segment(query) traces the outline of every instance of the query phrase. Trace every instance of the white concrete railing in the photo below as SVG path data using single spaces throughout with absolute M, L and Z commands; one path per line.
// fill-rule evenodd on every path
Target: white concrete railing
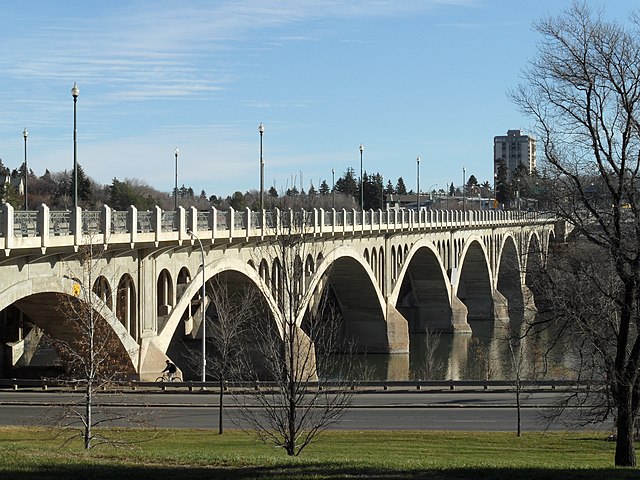
M 115 211 L 105 205 L 100 211 L 84 211 L 79 207 L 69 211 L 52 211 L 43 203 L 37 211 L 15 211 L 11 205 L 5 203 L 0 210 L 0 248 L 8 252 L 12 249 L 58 247 L 82 245 L 90 236 L 92 243 L 154 243 L 177 241 L 181 243 L 191 239 L 187 231 L 191 230 L 203 241 L 229 240 L 274 237 L 290 233 L 314 235 L 340 235 L 378 232 L 470 228 L 549 223 L 555 221 L 552 217 L 536 212 L 526 212 L 483 210 L 430 210 L 423 208 L 419 211 L 402 209 L 370 210 L 362 212 L 358 210 L 290 210 L 236 211 L 231 208 L 225 212 L 212 207 L 209 211 L 199 211 L 193 206 L 188 211 L 181 207 L 174 211 L 163 211 L 157 206 L 151 211 L 138 211 L 133 205 L 126 211 Z

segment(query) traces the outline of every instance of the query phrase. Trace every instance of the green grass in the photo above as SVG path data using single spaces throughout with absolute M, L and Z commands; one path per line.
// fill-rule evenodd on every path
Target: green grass
M 21 428 L 0 428 L 0 478 L 34 480 L 69 478 L 126 480 L 170 478 L 174 480 L 193 479 L 251 479 L 255 478 L 296 479 L 378 478 L 383 479 L 423 478 L 434 479 L 637 479 L 638 470 L 613 468 L 614 443 L 605 441 L 603 433 L 528 433 L 520 439 L 511 433 L 418 432 L 327 432 L 297 458 L 288 458 L 284 451 L 261 443 L 244 433 L 231 431 L 221 436 L 209 430 L 160 430 L 152 441 L 154 432 L 125 430 L 114 432 L 127 441 L 143 441 L 127 448 L 104 446 L 85 452 L 79 441 L 64 447 L 52 431 Z

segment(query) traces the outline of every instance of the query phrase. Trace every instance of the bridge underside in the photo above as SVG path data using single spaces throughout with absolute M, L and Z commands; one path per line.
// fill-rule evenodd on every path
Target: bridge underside
M 88 313 L 79 300 L 59 293 L 48 292 L 31 295 L 15 302 L 14 307 L 20 311 L 34 327 L 25 329 L 25 338 L 20 339 L 26 346 L 27 350 L 15 364 L 26 367 L 32 363 L 33 357 L 40 350 L 48 350 L 49 363 L 54 356 L 53 362 L 64 366 L 65 374 L 77 376 L 82 363 L 86 361 L 89 347 L 89 335 L 93 334 L 96 339 L 94 353 L 115 378 L 135 378 L 137 366 L 132 365 L 128 354 L 111 326 L 97 313 L 93 312 L 95 323 L 90 331 L 86 321 Z M 85 317 L 83 321 L 75 321 L 71 319 L 78 316 L 74 311 Z
M 407 319 L 410 333 L 423 333 L 429 331 L 451 332 L 455 331 L 452 319 L 452 310 L 446 285 L 446 280 L 443 275 L 438 258 L 430 250 L 423 248 L 414 255 L 409 268 L 404 277 L 398 298 L 396 309 Z

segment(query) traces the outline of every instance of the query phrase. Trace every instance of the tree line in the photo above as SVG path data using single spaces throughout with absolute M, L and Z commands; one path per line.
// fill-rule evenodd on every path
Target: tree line
M 211 208 L 243 210 L 247 208 L 258 210 L 260 203 L 260 193 L 254 189 L 243 192 L 239 190 L 228 196 L 209 195 L 202 189 L 198 195 L 191 186 L 182 185 L 177 191 L 163 192 L 138 179 L 119 179 L 114 177 L 110 185 L 100 184 L 87 175 L 83 167 L 78 163 L 78 204 L 85 209 L 97 209 L 106 204 L 116 210 L 126 210 L 131 204 L 140 210 L 147 210 L 157 205 L 164 210 L 173 210 L 177 195 L 177 204 L 185 208 L 195 207 L 200 210 Z M 390 179 L 384 184 L 384 176 L 379 172 L 373 173 L 363 172 L 362 183 L 353 168 L 349 167 L 331 187 L 325 178 L 317 188 L 311 181 L 306 190 L 292 179 L 292 185 L 280 190 L 272 185 L 264 194 L 264 208 L 345 209 L 359 208 L 362 197 L 364 209 L 385 209 L 385 199 L 390 195 L 415 195 L 414 189 L 407 189 L 403 176 L 398 177 L 394 184 Z M 74 180 L 72 171 L 51 172 L 47 169 L 43 175 L 38 176 L 30 168 L 26 176 L 28 183 L 29 206 L 32 210 L 43 203 L 55 210 L 69 210 L 73 205 Z M 25 203 L 18 189 L 18 185 L 25 176 L 25 164 L 12 170 L 4 165 L 0 160 L 0 199 L 18 208 Z M 492 188 L 488 181 L 480 184 L 472 174 L 464 187 L 468 196 L 480 194 L 484 199 L 492 195 Z M 461 188 L 455 188 L 452 181 L 448 191 L 448 195 L 461 195 Z M 423 190 L 422 194 L 447 195 L 444 188 L 430 192 Z

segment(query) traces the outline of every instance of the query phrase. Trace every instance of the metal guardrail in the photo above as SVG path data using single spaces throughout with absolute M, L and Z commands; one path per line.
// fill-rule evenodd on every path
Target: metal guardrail
M 334 381 L 322 382 L 307 382 L 307 386 L 311 388 L 325 389 L 334 388 L 367 389 L 376 388 L 385 391 L 392 389 L 411 389 L 415 390 L 430 389 L 444 389 L 452 391 L 463 387 L 487 390 L 494 388 L 515 388 L 516 380 L 418 380 L 414 381 L 365 381 L 343 382 Z M 215 390 L 219 389 L 219 382 L 184 381 L 178 382 L 149 382 L 134 380 L 130 381 L 114 381 L 100 387 L 104 390 L 115 389 L 127 389 L 136 390 L 140 388 L 167 390 L 167 389 L 178 390 L 184 389 L 189 391 L 206 389 Z M 16 391 L 22 389 L 38 389 L 46 391 L 50 388 L 73 389 L 81 386 L 81 382 L 61 379 L 0 379 L 0 388 L 6 388 Z M 531 389 L 582 388 L 600 388 L 601 385 L 584 383 L 573 380 L 520 380 L 521 387 Z M 244 390 L 268 390 L 279 385 L 275 382 L 225 382 L 225 389 L 229 388 Z

